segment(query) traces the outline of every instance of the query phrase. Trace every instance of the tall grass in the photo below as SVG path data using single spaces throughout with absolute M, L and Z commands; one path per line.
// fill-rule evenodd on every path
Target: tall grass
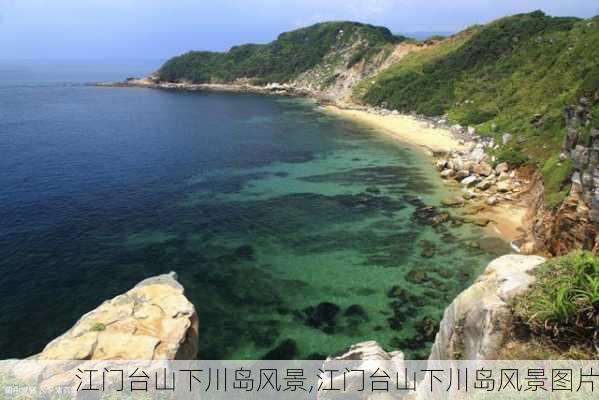
M 516 300 L 514 307 L 515 312 L 530 328 L 533 333 L 550 337 L 555 342 L 567 345 L 584 343 L 599 350 L 599 258 L 590 252 L 576 251 L 565 256 L 551 260 L 539 267 L 535 273 L 537 281 L 530 291 Z

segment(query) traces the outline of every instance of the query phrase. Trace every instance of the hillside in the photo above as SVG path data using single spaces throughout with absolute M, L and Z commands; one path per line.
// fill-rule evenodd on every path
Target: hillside
M 590 102 L 591 124 L 583 128 L 583 136 L 588 137 L 592 125 L 599 126 L 599 19 L 553 18 L 539 11 L 504 18 L 483 26 L 475 26 L 450 38 L 431 48 L 410 54 L 400 62 L 383 71 L 374 78 L 363 82 L 354 89 L 354 97 L 356 101 L 391 109 L 428 115 L 447 115 L 450 122 L 475 127 L 479 133 L 495 137 L 500 144 L 503 133 L 509 132 L 517 138 L 495 152 L 498 158 L 515 164 L 529 162 L 537 165 L 543 174 L 549 205 L 558 205 L 568 194 L 572 163 L 558 161 L 565 134 L 564 108 L 571 104 L 577 105 L 582 96 Z
M 319 86 L 325 87 L 334 83 L 339 68 L 348 69 L 362 62 L 366 62 L 380 55 L 390 54 L 394 45 L 407 39 L 393 35 L 387 28 L 352 22 L 326 22 L 300 29 L 283 33 L 275 40 L 267 44 L 248 44 L 236 46 L 225 52 L 192 51 L 169 60 L 158 70 L 157 74 L 159 81 L 199 83 L 226 83 L 241 79 L 247 79 L 253 84 L 265 84 L 269 82 L 286 83 L 298 78 L 303 73 L 313 70 L 312 78 L 319 81 Z

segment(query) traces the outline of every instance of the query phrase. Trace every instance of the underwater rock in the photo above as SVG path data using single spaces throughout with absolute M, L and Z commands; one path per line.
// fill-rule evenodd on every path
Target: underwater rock
M 460 207 L 464 205 L 465 203 L 464 199 L 460 197 L 456 196 L 451 196 L 453 197 L 447 197 L 443 199 L 442 198 L 441 204 L 447 207 Z
M 426 240 L 422 240 L 420 243 L 421 248 L 421 256 L 427 258 L 431 258 L 435 255 L 436 249 L 436 247 L 434 243 L 430 241 Z
M 237 247 L 235 251 L 236 256 L 241 258 L 250 259 L 254 257 L 254 248 L 250 245 L 242 245 L 238 247 Z
M 297 344 L 294 340 L 290 339 L 285 339 L 275 348 L 264 355 L 263 358 L 265 360 L 291 360 L 295 358 L 298 352 L 298 348 Z
M 406 280 L 412 283 L 417 284 L 421 284 L 429 280 L 430 280 L 426 272 L 418 269 L 412 269 L 406 276 Z
M 429 225 L 434 226 L 445 222 L 449 220 L 449 213 L 445 212 L 440 212 L 436 207 L 430 206 L 422 206 L 417 208 L 414 212 L 412 216 L 412 220 L 417 223 L 421 225 Z
M 425 316 L 420 320 L 415 323 L 415 328 L 421 336 L 427 341 L 432 342 L 435 338 L 436 333 L 438 329 L 439 324 L 439 320 L 434 318 L 430 316 Z
M 343 315 L 344 317 L 355 318 L 359 318 L 364 320 L 368 320 L 368 315 L 366 310 L 361 306 L 357 304 L 355 304 L 350 306 L 344 311 Z
M 309 307 L 304 310 L 305 314 L 307 317 L 305 322 L 308 326 L 322 330 L 327 333 L 331 333 L 333 332 L 338 318 L 341 312 L 341 310 L 339 306 L 333 303 L 327 302 L 323 302 L 314 307 Z
M 376 194 L 380 194 L 381 192 L 381 190 L 379 188 L 375 187 L 369 187 L 365 190 L 367 193 Z
M 413 206 L 417 207 L 421 207 L 425 206 L 424 202 L 422 200 L 419 196 L 409 195 L 404 195 L 403 197 L 402 195 L 402 200 Z

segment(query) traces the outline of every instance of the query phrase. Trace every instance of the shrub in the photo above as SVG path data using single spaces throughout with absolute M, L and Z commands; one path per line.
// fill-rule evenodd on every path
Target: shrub
M 530 329 L 532 333 L 548 337 L 553 341 L 564 345 L 583 344 L 590 346 L 596 346 L 599 340 L 599 258 L 590 252 L 584 251 L 574 251 L 565 256 L 553 259 L 538 267 L 535 272 L 537 282 L 530 291 L 516 299 L 514 306 L 515 313 Z

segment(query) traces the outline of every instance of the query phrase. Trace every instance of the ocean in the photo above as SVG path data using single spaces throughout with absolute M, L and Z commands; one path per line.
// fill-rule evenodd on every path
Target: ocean
M 409 358 L 426 358 L 443 310 L 459 292 L 471 283 L 493 257 L 510 250 L 508 245 L 484 229 L 454 219 L 432 226 L 430 213 L 443 212 L 439 200 L 457 190 L 444 184 L 424 153 L 371 128 L 330 115 L 309 99 L 209 92 L 176 92 L 137 88 L 96 87 L 87 83 L 144 75 L 158 67 L 158 61 L 0 62 L 0 337 L 0 359 L 29 356 L 40 351 L 48 341 L 70 328 L 83 314 L 149 276 L 175 271 L 199 314 L 201 359 L 322 358 L 363 340 L 378 340 L 385 349 L 402 349 Z

